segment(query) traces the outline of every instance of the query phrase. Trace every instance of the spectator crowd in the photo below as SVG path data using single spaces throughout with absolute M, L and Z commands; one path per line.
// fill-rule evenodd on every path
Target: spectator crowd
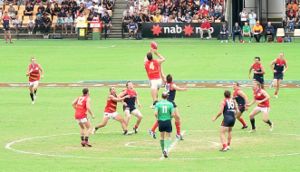
M 95 21 L 95 17 L 99 21 L 103 21 L 104 25 L 109 30 L 111 26 L 111 20 L 112 12 L 115 1 L 113 0 L 29 0 L 21 1 L 11 0 L 7 0 L 0 9 L 0 18 L 5 11 L 7 11 L 10 18 L 11 28 L 15 29 L 17 33 L 20 27 L 27 28 L 28 34 L 32 34 L 38 32 L 48 34 L 52 28 L 54 33 L 58 27 L 61 32 L 66 34 L 70 33 L 77 32 L 78 23 L 89 25 L 88 22 Z

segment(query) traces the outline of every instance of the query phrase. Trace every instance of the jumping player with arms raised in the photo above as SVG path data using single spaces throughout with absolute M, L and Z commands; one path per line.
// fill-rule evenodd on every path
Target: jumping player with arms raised
M 43 79 L 43 70 L 40 64 L 36 63 L 36 60 L 33 56 L 31 59 L 31 63 L 29 64 L 28 69 L 26 75 L 27 76 L 29 77 L 29 85 L 30 95 L 32 102 L 32 104 L 34 104 L 36 99 L 37 89 L 38 89 L 39 81 L 42 77 Z
M 90 105 L 90 101 L 89 92 L 88 88 L 84 88 L 82 91 L 83 94 L 77 98 L 72 102 L 72 105 L 75 111 L 75 118 L 77 121 L 80 127 L 81 140 L 81 144 L 83 147 L 88 146 L 86 147 L 91 147 L 93 146 L 89 144 L 89 136 L 91 133 L 91 124 L 87 116 L 87 111 L 94 119 L 94 116 L 91 110 Z
M 232 136 L 232 129 L 235 123 L 236 118 L 235 117 L 236 112 L 238 111 L 235 101 L 231 98 L 231 94 L 230 91 L 226 90 L 224 93 L 224 97 L 225 97 L 222 101 L 220 105 L 220 109 L 217 115 L 212 118 L 212 121 L 214 121 L 223 114 L 224 119 L 223 120 L 221 125 L 220 134 L 220 139 L 222 144 L 222 148 L 223 149 L 219 150 L 224 152 L 230 149 L 230 147 Z M 226 140 L 226 131 L 228 135 L 227 138 Z
M 152 47 L 150 51 L 151 52 L 148 52 L 144 59 L 144 63 L 145 69 L 147 73 L 148 78 L 150 82 L 151 91 L 152 101 L 153 99 L 153 104 L 154 106 L 157 101 L 158 95 L 158 92 L 161 86 L 162 86 L 161 71 L 161 65 L 165 60 L 165 59 L 162 55 L 157 52 L 157 49 L 153 49 L 158 47 Z M 159 58 L 155 59 L 153 58 L 153 54 L 154 54 Z
M 115 120 L 120 122 L 121 125 L 124 132 L 123 134 L 126 135 L 127 133 L 127 128 L 125 120 L 123 119 L 121 115 L 119 115 L 116 109 L 117 109 L 117 102 L 120 102 L 127 98 L 129 98 L 129 96 L 127 95 L 121 98 L 117 97 L 115 88 L 114 87 L 110 87 L 106 105 L 104 112 L 103 120 L 102 120 L 101 124 L 100 124 L 93 129 L 93 134 L 100 128 L 105 127 L 110 119 L 115 119 Z
M 271 86 L 273 85 L 275 86 L 275 90 L 274 97 L 277 98 L 278 98 L 278 94 L 280 86 L 280 84 L 283 79 L 283 77 L 288 68 L 287 61 L 284 56 L 284 53 L 280 53 L 278 57 L 276 59 L 271 62 L 271 69 L 272 69 L 274 74 L 274 78 L 272 83 Z

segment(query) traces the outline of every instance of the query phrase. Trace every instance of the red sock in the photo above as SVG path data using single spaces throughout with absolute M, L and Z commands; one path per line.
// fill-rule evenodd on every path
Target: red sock
M 241 117 L 240 116 L 239 120 L 245 128 L 246 125 L 247 127 L 247 125 L 243 118 Z
M 181 125 L 179 121 L 176 122 L 175 120 L 176 132 L 177 130 L 177 135 L 180 135 L 181 133 L 181 129 L 180 125 Z
M 228 141 L 227 146 L 230 146 L 230 142 L 229 143 Z
M 152 127 L 151 130 L 152 132 L 156 132 L 155 131 L 158 126 L 158 121 L 155 121 L 155 122 Z
M 228 146 L 226 144 L 223 144 L 223 149 L 224 149 Z
M 137 129 L 138 127 L 138 125 L 135 125 L 134 128 Z

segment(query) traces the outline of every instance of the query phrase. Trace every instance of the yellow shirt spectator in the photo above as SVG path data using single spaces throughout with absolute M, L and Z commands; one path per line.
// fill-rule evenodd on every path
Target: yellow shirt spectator
M 160 23 L 162 19 L 162 16 L 159 14 L 155 15 L 153 18 L 153 22 L 156 23 Z
M 254 29 L 252 29 L 254 33 L 262 33 L 263 32 L 263 28 L 260 24 L 256 24 L 253 28 Z

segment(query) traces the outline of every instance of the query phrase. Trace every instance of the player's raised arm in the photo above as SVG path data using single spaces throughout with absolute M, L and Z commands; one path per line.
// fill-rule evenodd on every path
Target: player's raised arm
M 153 53 L 158 57 L 157 62 L 158 60 L 159 64 L 163 63 L 166 59 L 165 60 L 165 56 L 164 58 L 159 52 L 158 54 L 157 50 L 152 49 Z
M 220 107 L 220 109 L 216 116 L 215 115 L 212 119 L 212 121 L 214 121 L 222 115 L 224 108 L 224 102 L 221 102 Z
M 91 112 L 90 103 L 90 98 L 87 98 L 86 107 L 86 108 L 88 112 L 92 117 L 93 119 L 94 117 L 94 115 L 92 111 Z
M 173 84 L 173 88 L 177 91 L 187 91 L 187 88 L 183 87 L 180 87 L 175 84 Z
M 121 97 L 116 97 L 112 95 L 110 95 L 109 98 L 116 102 L 122 102 L 124 99 L 129 98 L 129 95 L 128 95 Z

